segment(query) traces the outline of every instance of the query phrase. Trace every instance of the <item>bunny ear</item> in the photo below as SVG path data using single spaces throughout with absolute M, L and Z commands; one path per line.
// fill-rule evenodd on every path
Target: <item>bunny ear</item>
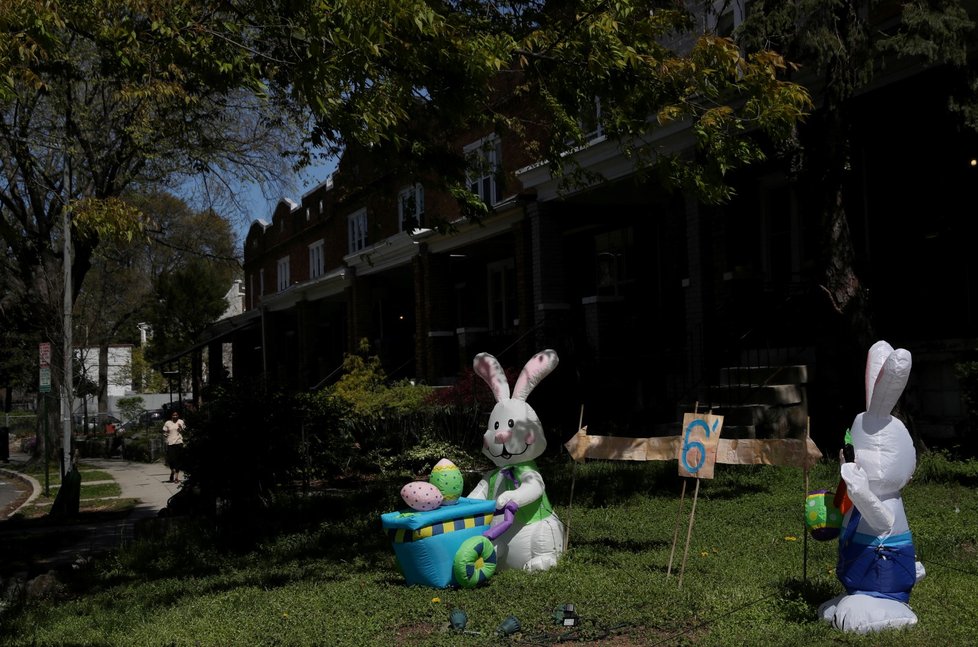
M 880 370 L 872 392 L 872 398 L 867 407 L 867 412 L 878 417 L 890 416 L 908 381 L 912 363 L 911 353 L 904 349 L 897 349 L 888 355 Z
M 504 371 L 495 357 L 487 353 L 480 353 L 473 359 L 473 370 L 478 375 L 488 384 L 497 402 L 509 399 L 510 395 L 509 385 Z
M 870 409 L 876 383 L 885 362 L 890 355 L 894 350 L 888 342 L 882 340 L 875 343 L 868 351 L 865 379 L 866 405 L 866 410 Z
M 525 401 L 530 393 L 540 381 L 556 368 L 559 360 L 555 351 L 548 349 L 538 353 L 531 358 L 521 371 L 513 390 L 513 399 Z

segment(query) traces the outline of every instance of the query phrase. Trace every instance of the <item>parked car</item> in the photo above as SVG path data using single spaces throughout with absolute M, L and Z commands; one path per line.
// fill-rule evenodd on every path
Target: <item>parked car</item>
M 74 414 L 74 421 L 76 433 L 89 434 L 97 433 L 112 434 L 116 433 L 118 427 L 122 422 L 118 417 L 108 414 L 99 414 L 88 415 L 86 427 L 86 417 L 82 414 Z
M 139 417 L 139 421 L 141 425 L 150 425 L 159 423 L 161 426 L 165 419 L 165 413 L 163 409 L 155 409 L 144 411 Z
M 149 429 L 158 430 L 162 425 L 165 419 L 165 415 L 163 409 L 155 409 L 153 410 L 145 410 L 135 417 L 121 424 L 119 428 L 122 432 L 129 433 Z

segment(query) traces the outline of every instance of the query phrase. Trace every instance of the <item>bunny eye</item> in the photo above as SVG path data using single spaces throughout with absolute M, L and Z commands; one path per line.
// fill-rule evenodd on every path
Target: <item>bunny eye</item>
M 512 428 L 515 426 L 514 420 L 513 419 L 509 419 L 508 424 L 509 427 Z
M 499 422 L 497 420 L 494 424 L 494 430 L 498 430 L 499 426 Z

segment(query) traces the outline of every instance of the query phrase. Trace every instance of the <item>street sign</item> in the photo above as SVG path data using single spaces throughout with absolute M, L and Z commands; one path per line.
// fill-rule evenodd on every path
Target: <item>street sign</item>
M 42 393 L 47 393 L 51 391 L 51 370 L 50 366 L 51 354 L 51 345 L 47 342 L 43 342 L 39 344 L 39 391 Z

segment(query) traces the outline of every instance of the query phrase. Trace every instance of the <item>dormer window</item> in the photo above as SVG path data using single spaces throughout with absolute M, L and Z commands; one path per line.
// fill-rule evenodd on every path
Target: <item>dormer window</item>
M 366 208 L 359 210 L 348 216 L 348 253 L 353 254 L 365 248 L 368 243 L 368 222 Z
M 277 290 L 280 291 L 287 289 L 290 283 L 290 260 L 288 256 L 278 259 L 277 268 Z
M 324 261 L 324 240 L 321 239 L 309 246 L 309 265 L 310 279 L 318 278 L 324 275 L 325 264 Z
M 414 184 L 413 186 L 405 187 L 399 192 L 398 199 L 399 231 L 411 233 L 424 228 L 424 191 L 421 184 Z
M 492 206 L 501 201 L 501 143 L 498 137 L 490 136 L 467 146 L 463 149 L 469 169 L 468 174 L 468 183 L 470 190 L 481 198 L 487 205 Z

